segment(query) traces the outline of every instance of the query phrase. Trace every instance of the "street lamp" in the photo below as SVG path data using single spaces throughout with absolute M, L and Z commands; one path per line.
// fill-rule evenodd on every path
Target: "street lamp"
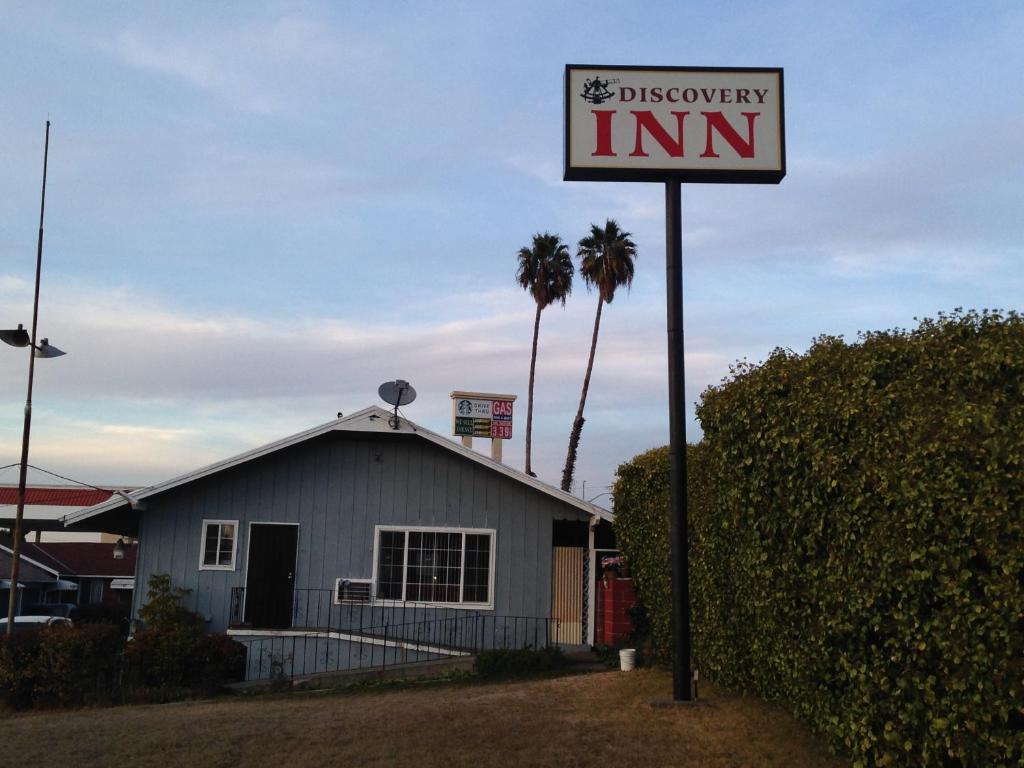
M 38 345 L 30 339 L 24 344 L 20 343 L 23 337 L 29 337 L 20 324 L 16 330 L 0 330 L 0 340 L 14 347 L 30 346 L 33 352 L 30 358 L 27 399 L 26 399 L 16 514 L 12 545 L 12 560 L 9 592 L 7 633 L 12 634 L 17 604 L 17 583 L 23 517 L 26 497 L 28 455 L 30 437 L 32 404 L 32 393 L 34 377 L 34 362 L 36 358 L 52 358 L 61 356 L 66 353 L 51 344 L 45 337 Z M 38 296 L 39 274 L 37 270 L 36 281 L 36 304 L 33 315 L 33 338 L 35 334 L 36 319 L 38 312 Z
M 30 337 L 27 331 L 25 331 L 23 327 L 20 323 L 16 329 L 12 330 L 0 330 L 0 339 L 11 346 L 20 347 L 28 346 L 30 342 Z
M 48 145 L 50 122 L 47 120 L 44 150 L 44 161 L 38 237 L 32 324 L 30 336 L 19 323 L 17 329 L 0 331 L 0 339 L 11 346 L 30 347 L 28 382 L 24 419 L 17 505 L 12 545 L 12 557 L 7 622 L 7 633 L 12 635 L 17 604 L 17 591 L 20 549 L 25 501 L 32 406 L 32 396 L 35 358 L 54 358 L 65 353 L 49 344 L 48 339 L 42 339 L 40 344 L 36 344 L 42 254 Z

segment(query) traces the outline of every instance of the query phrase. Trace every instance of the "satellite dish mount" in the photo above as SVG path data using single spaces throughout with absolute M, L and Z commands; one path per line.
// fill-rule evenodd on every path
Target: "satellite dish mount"
M 378 393 L 382 400 L 394 407 L 393 413 L 388 422 L 389 426 L 396 431 L 400 428 L 398 413 L 399 406 L 410 404 L 416 399 L 416 391 L 408 381 L 398 379 L 381 384 L 378 389 Z

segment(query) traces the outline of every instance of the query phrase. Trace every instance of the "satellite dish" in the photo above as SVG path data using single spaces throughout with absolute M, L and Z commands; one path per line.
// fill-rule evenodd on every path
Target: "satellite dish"
M 383 400 L 394 407 L 394 412 L 387 422 L 395 431 L 401 427 L 398 416 L 398 407 L 414 402 L 416 395 L 415 389 L 406 380 L 397 380 L 392 382 L 385 382 L 378 387 L 378 394 Z
M 383 383 L 378 387 L 378 393 L 382 400 L 391 405 L 396 407 L 407 405 L 413 402 L 416 397 L 416 391 L 407 381 L 401 380 L 396 380 Z

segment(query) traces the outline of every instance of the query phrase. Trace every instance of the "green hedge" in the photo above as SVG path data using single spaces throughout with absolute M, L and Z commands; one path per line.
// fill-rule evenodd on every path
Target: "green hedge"
M 196 694 L 210 695 L 227 683 L 244 679 L 246 648 L 228 636 L 203 633 L 203 618 L 181 606 L 185 591 L 172 586 L 168 575 L 154 575 L 149 582 L 149 602 L 138 612 L 149 624 L 126 642 L 121 627 L 113 624 L 80 624 L 73 627 L 60 626 L 0 635 L 0 702 L 16 710 L 37 707 L 66 707 L 126 701 L 166 701 Z
M 226 635 L 195 633 L 174 628 L 140 630 L 126 646 L 124 658 L 124 680 L 125 696 L 137 700 L 171 700 L 193 694 L 210 695 L 222 688 L 226 683 L 244 680 L 246 657 L 246 647 Z
M 116 697 L 120 678 L 120 656 L 124 640 L 118 626 L 97 624 L 74 627 L 57 626 L 19 632 L 11 636 L 0 636 L 0 700 L 16 710 L 32 707 L 70 707 L 109 702 Z
M 194 695 L 211 695 L 228 683 L 244 679 L 246 648 L 225 635 L 200 634 L 186 638 L 166 628 L 141 632 L 126 644 L 119 627 L 108 624 L 84 624 L 73 627 L 58 626 L 20 632 L 10 637 L 0 634 L 0 703 L 14 709 L 68 707 L 138 701 L 166 701 Z
M 864 334 L 855 345 L 821 336 L 803 356 L 777 349 L 762 365 L 738 365 L 728 381 L 705 392 L 697 411 L 705 433 L 703 443 L 691 452 L 691 588 L 696 666 L 713 680 L 790 702 L 796 712 L 862 765 L 943 766 L 1024 765 L 1024 320 L 1016 314 L 957 312 L 919 325 L 917 329 Z M 621 466 L 615 493 L 617 531 L 660 640 L 667 638 L 667 528 L 664 454 L 654 451 Z
M 668 447 L 663 447 L 646 452 L 619 466 L 613 492 L 616 521 L 614 526 L 617 544 L 626 556 L 638 595 L 646 610 L 656 653 L 661 662 L 670 660 L 671 626 L 671 584 L 669 522 Z

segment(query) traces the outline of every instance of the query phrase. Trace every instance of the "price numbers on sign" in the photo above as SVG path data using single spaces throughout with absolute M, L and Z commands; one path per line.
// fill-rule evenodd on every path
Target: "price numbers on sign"
M 513 402 L 510 400 L 496 400 L 492 402 L 492 416 L 490 436 L 494 439 L 512 439 Z

